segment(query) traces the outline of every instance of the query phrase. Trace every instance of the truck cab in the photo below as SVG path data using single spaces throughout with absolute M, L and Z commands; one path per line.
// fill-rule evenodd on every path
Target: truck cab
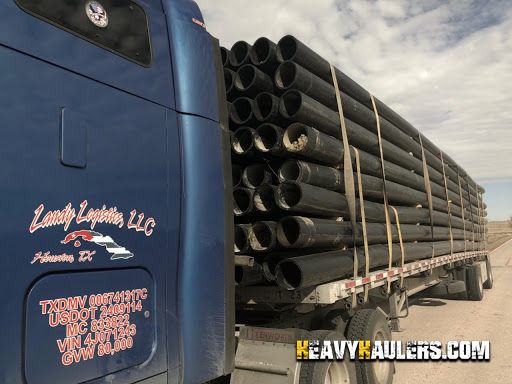
M 197 4 L 188 0 L 100 0 L 96 1 L 8 0 L 0 2 L 0 11 L 5 17 L 0 27 L 0 120 L 2 125 L 0 187 L 2 217 L 0 238 L 5 258 L 1 272 L 3 342 L 1 347 L 0 382 L 5 383 L 202 383 L 231 372 L 234 365 L 234 297 L 231 190 L 229 152 L 221 59 L 217 40 L 209 36 Z

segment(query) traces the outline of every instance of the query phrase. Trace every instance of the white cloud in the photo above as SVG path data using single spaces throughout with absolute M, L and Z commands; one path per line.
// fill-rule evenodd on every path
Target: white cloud
M 262 35 L 276 41 L 286 34 L 292 34 L 307 44 L 397 111 L 452 157 L 476 179 L 487 183 L 512 179 L 512 30 L 512 3 L 507 0 L 474 1 L 410 0 L 323 0 L 319 1 L 301 0 L 240 2 L 236 0 L 197 0 L 202 10 L 209 31 L 220 39 L 222 45 L 229 47 L 238 40 L 245 40 L 251 43 Z

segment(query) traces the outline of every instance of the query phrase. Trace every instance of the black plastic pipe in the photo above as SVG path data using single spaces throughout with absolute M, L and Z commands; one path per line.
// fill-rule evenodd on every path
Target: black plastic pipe
M 234 82 L 236 77 L 236 73 L 230 69 L 228 68 L 224 68 L 224 76 L 226 92 L 226 96 L 228 101 L 231 102 L 241 96 L 241 94 L 236 88 Z
M 276 52 L 278 60 L 282 63 L 289 61 L 295 62 L 332 85 L 332 77 L 330 63 L 293 36 L 288 35 L 282 38 L 278 43 Z M 349 77 L 339 70 L 335 68 L 335 74 L 340 88 L 349 95 L 373 111 L 373 108 L 369 92 L 362 87 Z M 386 105 L 376 98 L 375 102 L 380 115 L 396 126 L 405 133 L 418 141 L 418 130 Z M 422 137 L 423 142 L 425 147 L 428 151 L 436 156 L 440 153 L 440 149 L 426 138 Z M 467 175 L 467 172 L 458 166 L 455 161 L 448 156 L 445 156 L 445 161 L 453 166 L 457 166 L 462 175 Z M 477 186 L 480 192 L 486 192 L 481 186 Z M 453 170 L 449 169 L 448 174 L 452 177 Z
M 255 98 L 253 105 L 253 112 L 255 117 L 258 122 L 263 123 L 271 123 L 279 125 L 285 124 L 288 125 L 289 121 L 284 120 L 279 112 L 279 105 L 280 99 L 276 96 L 268 92 L 259 93 Z
M 274 87 L 273 82 L 271 77 L 251 64 L 248 64 L 241 67 L 237 72 L 235 80 L 235 85 L 238 91 L 252 98 L 256 97 L 260 92 L 274 92 Z
M 249 236 L 249 231 L 251 227 L 251 224 L 236 224 L 234 228 L 234 249 L 235 253 L 244 253 L 250 251 Z
M 237 41 L 232 47 L 229 53 L 229 63 L 233 68 L 237 68 L 249 63 L 250 61 L 250 57 L 249 52 L 250 54 L 251 45 L 244 41 Z
M 274 124 L 266 123 L 259 126 L 255 131 L 254 140 L 254 144 L 257 150 L 264 153 L 269 153 L 278 156 L 280 156 L 286 153 L 283 143 L 284 130 Z
M 251 189 L 255 189 L 265 184 L 271 184 L 272 180 L 272 175 L 267 166 L 262 164 L 254 164 L 246 167 L 245 168 L 242 173 L 242 182 L 246 187 Z
M 280 63 L 277 59 L 276 54 L 276 44 L 263 36 L 255 41 L 249 53 L 252 64 L 271 76 L 273 76 L 276 70 Z
M 277 224 L 272 221 L 260 221 L 254 223 L 251 227 L 249 231 L 249 242 L 252 249 L 257 252 L 265 252 L 270 250 L 276 247 L 277 243 L 276 233 L 277 229 Z
M 235 164 L 232 164 L 232 184 L 233 188 L 239 187 L 242 183 L 242 169 L 239 165 Z
M 240 155 L 246 155 L 254 150 L 254 129 L 247 127 L 239 127 L 234 133 L 232 140 L 232 150 L 236 153 Z
M 247 97 L 239 97 L 232 102 L 230 109 L 230 118 L 232 122 L 240 126 L 243 125 L 256 125 L 257 121 L 254 115 L 253 110 L 254 101 Z
M 266 214 L 270 214 L 279 210 L 275 200 L 275 194 L 277 190 L 277 186 L 269 184 L 265 184 L 257 188 L 254 194 L 254 206 L 258 211 Z
M 228 49 L 224 47 L 220 47 L 221 55 L 221 59 L 223 68 L 228 68 L 230 67 L 229 58 L 229 49 Z
M 341 132 L 339 115 L 335 112 L 308 96 L 298 91 L 292 90 L 287 92 L 281 97 L 280 106 L 280 112 L 283 117 L 316 128 L 323 133 L 341 140 Z M 410 155 L 408 150 L 403 149 L 383 138 L 382 142 L 384 158 L 407 169 L 413 170 L 418 174 L 423 175 L 423 164 L 421 159 Z M 375 155 L 380 156 L 377 135 L 371 132 L 352 121 L 346 118 L 345 121 L 350 143 Z M 430 180 L 444 187 L 444 178 L 442 174 L 430 166 L 428 168 Z M 448 179 L 448 186 L 454 193 L 459 193 L 459 186 L 452 181 Z M 412 142 L 411 138 L 407 138 L 408 142 Z
M 238 187 L 233 190 L 233 208 L 235 216 L 246 216 L 250 214 L 253 210 L 254 206 L 253 202 L 254 194 L 254 190 L 242 187 Z
M 277 284 L 286 290 L 301 289 L 352 276 L 353 270 L 353 260 L 354 252 L 352 248 L 344 251 L 333 251 L 311 255 L 285 259 L 278 264 L 275 271 Z M 429 243 L 404 243 L 405 261 L 418 260 L 435 256 L 450 254 L 450 241 Z M 373 245 L 369 247 L 370 261 L 370 269 L 387 266 L 389 258 L 388 245 Z M 357 252 L 359 271 L 364 270 L 365 266 L 364 248 L 358 247 Z M 394 263 L 401 261 L 401 250 L 399 244 L 393 244 L 392 251 L 392 259 Z M 457 241 L 452 244 L 454 252 L 464 251 L 465 241 Z
M 342 175 L 338 169 L 298 160 L 289 160 L 283 163 L 278 173 L 280 181 L 284 181 L 288 180 L 302 182 L 334 190 L 343 189 L 343 184 Z M 386 179 L 404 186 L 412 188 L 418 191 L 424 192 L 424 179 L 420 176 L 392 163 L 385 161 Z M 364 174 L 380 178 L 382 177 L 382 171 L 380 159 L 365 152 L 359 150 L 361 170 Z M 446 202 L 446 196 L 445 189 L 435 183 L 431 183 L 431 187 L 432 195 Z M 449 197 L 453 205 L 460 206 L 460 201 L 458 197 L 455 193 L 449 191 Z M 353 160 L 355 153 L 351 150 Z M 355 160 L 353 165 L 355 170 Z
M 327 217 L 340 217 L 349 218 L 348 207 L 348 203 L 344 194 L 339 193 L 315 186 L 297 182 L 290 181 L 284 182 L 279 185 L 275 195 L 277 204 L 282 210 L 314 216 Z M 400 223 L 409 223 L 414 224 L 419 223 L 426 224 L 430 224 L 430 217 L 428 209 L 420 209 L 413 207 L 396 206 Z M 385 222 L 385 216 L 384 205 L 382 204 L 365 200 L 364 203 L 366 220 L 369 222 Z M 448 214 L 434 210 L 433 214 L 434 225 L 448 226 Z M 356 206 L 357 220 L 361 221 L 359 199 L 356 199 Z M 389 207 L 389 214 L 392 222 L 394 222 L 394 211 Z M 455 218 L 452 214 L 452 219 L 455 223 Z M 462 219 L 459 219 L 459 224 Z
M 260 283 L 267 281 L 266 280 L 263 275 L 263 269 L 261 265 L 255 262 L 252 267 L 246 266 L 235 266 L 235 282 L 237 286 L 243 286 L 252 285 Z
M 278 222 L 277 233 L 277 238 L 280 245 L 287 248 L 328 248 L 332 249 L 346 246 L 353 245 L 353 239 L 351 223 L 325 219 L 311 218 L 296 216 L 290 216 L 282 219 Z M 423 226 L 408 224 L 401 224 L 401 230 L 402 240 L 405 242 L 416 241 L 427 241 L 433 239 L 437 241 L 450 239 L 450 230 L 446 227 L 434 227 L 433 237 L 430 226 Z M 386 225 L 381 223 L 367 223 L 366 226 L 368 243 L 372 244 L 387 243 L 387 234 Z M 363 245 L 363 235 L 362 224 L 357 223 L 356 244 Z M 452 229 L 454 240 L 464 240 L 464 231 L 459 229 Z M 392 242 L 399 242 L 398 230 L 396 225 L 391 225 Z
M 343 146 L 341 142 L 333 137 L 325 134 L 312 127 L 299 123 L 293 123 L 285 131 L 283 138 L 283 145 L 288 152 L 329 165 L 335 165 L 342 164 L 343 160 Z

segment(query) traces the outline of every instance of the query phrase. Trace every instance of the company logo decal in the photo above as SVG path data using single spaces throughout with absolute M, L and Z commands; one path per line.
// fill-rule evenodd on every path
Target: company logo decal
M 62 244 L 66 244 L 74 240 L 74 246 L 78 248 L 81 244 L 78 239 L 79 237 L 86 241 L 93 242 L 101 246 L 104 246 L 109 253 L 114 254 L 111 256 L 111 260 L 120 259 L 127 259 L 135 256 L 129 251 L 127 249 L 116 244 L 110 236 L 104 236 L 100 233 L 94 231 L 84 230 L 79 230 L 71 233 L 67 235 L 65 239 L 61 241 Z
M 96 1 L 88 1 L 85 7 L 86 13 L 91 22 L 97 26 L 101 28 L 107 27 L 109 21 L 107 13 L 102 5 Z
M 87 223 L 91 229 L 80 229 L 66 234 L 60 242 L 62 244 L 73 244 L 75 248 L 81 247 L 84 242 L 92 243 L 104 247 L 107 252 L 111 254 L 110 260 L 127 259 L 131 258 L 135 255 L 123 246 L 116 243 L 112 237 L 93 230 L 99 224 L 109 224 L 121 228 L 125 227 L 125 215 L 115 207 L 107 208 L 106 204 L 99 208 L 88 208 L 88 201 L 84 200 L 76 211 L 71 202 L 61 209 L 45 212 L 45 207 L 42 203 L 34 212 L 34 216 L 29 227 L 30 234 L 45 228 L 56 226 L 62 226 L 63 230 L 67 232 L 72 224 L 82 225 Z M 134 208 L 131 212 L 125 228 L 138 232 L 142 232 L 148 237 L 152 235 L 156 224 L 155 219 L 151 217 L 147 218 L 144 213 L 138 213 Z M 76 260 L 74 254 L 62 253 L 53 254 L 49 251 L 36 253 L 31 263 L 72 263 Z M 79 250 L 78 262 L 92 261 L 92 257 L 97 251 Z

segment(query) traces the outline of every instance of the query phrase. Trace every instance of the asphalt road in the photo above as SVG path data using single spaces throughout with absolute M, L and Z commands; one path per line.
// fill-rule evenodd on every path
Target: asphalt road
M 494 283 L 493 289 L 484 291 L 484 300 L 479 302 L 433 299 L 417 299 L 410 307 L 409 317 L 400 321 L 404 331 L 400 333 L 393 333 L 393 339 L 402 341 L 413 340 L 440 341 L 445 345 L 449 340 L 490 340 L 490 362 L 451 362 L 447 361 L 425 362 L 396 362 L 395 384 L 424 384 L 439 383 L 462 384 L 482 383 L 491 384 L 512 383 L 512 358 L 510 354 L 512 342 L 512 239 L 491 253 L 491 262 L 493 267 Z

